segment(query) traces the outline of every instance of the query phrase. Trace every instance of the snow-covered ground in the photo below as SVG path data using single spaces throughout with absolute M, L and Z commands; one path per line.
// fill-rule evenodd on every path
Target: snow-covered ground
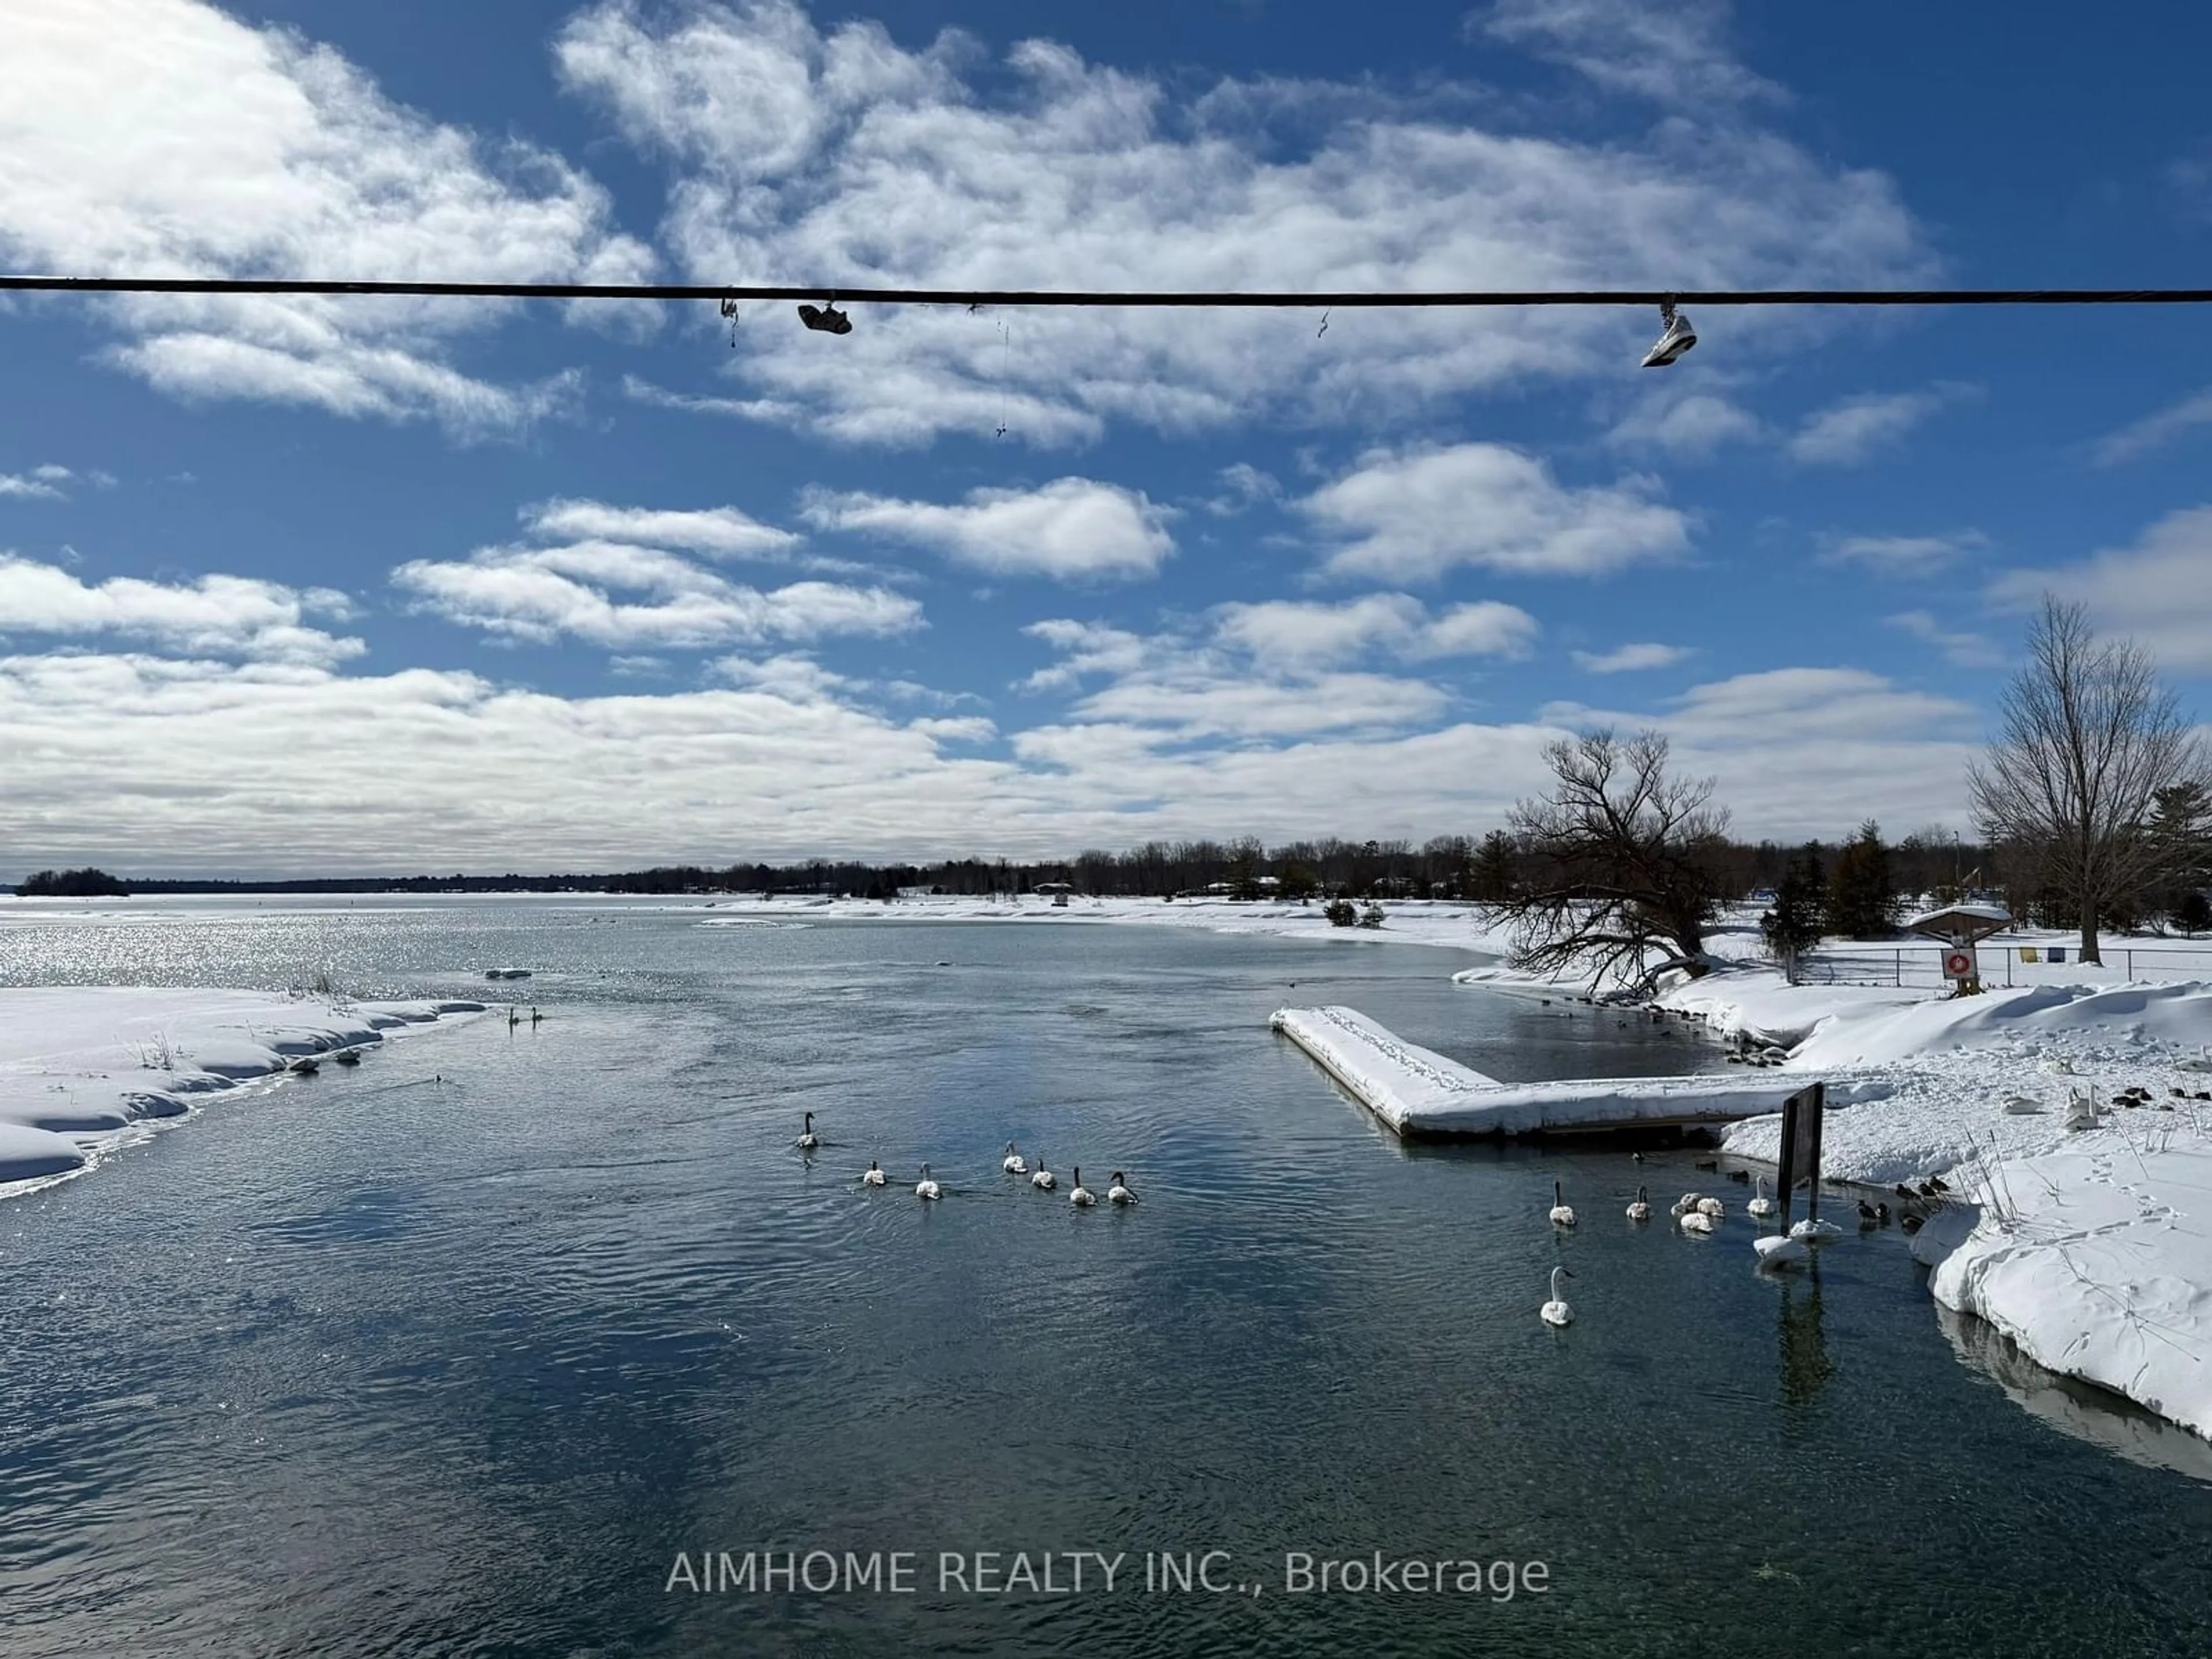
M 0 989 L 0 1197 L 83 1172 L 115 1148 L 142 1138 L 163 1122 L 189 1116 L 206 1097 L 283 1074 L 301 1057 L 380 1045 L 386 1034 L 452 1015 L 480 1012 L 484 1004 L 456 1001 L 343 1004 L 268 993 L 192 989 L 63 988 Z

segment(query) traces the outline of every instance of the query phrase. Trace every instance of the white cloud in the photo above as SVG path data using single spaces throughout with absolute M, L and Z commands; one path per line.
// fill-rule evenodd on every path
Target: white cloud
M 1626 643 L 1611 651 L 1599 653 L 1577 649 L 1571 653 L 1575 663 L 1588 672 L 1604 674 L 1662 669 L 1674 665 L 1696 653 L 1691 647 L 1654 642 Z
M 1655 450 L 1679 459 L 1705 459 L 1728 444 L 1756 441 L 1767 434 L 1764 423 L 1747 409 L 1723 396 L 1700 392 L 1684 396 L 1650 395 L 1609 429 L 1605 439 L 1609 447 L 1627 450 Z
M 1381 593 L 1338 604 L 1291 601 L 1227 604 L 1216 608 L 1214 638 L 1219 644 L 1247 653 L 1267 670 L 1309 670 L 1346 661 L 1376 648 L 1408 659 L 1457 656 L 1522 656 L 1540 629 L 1534 618 L 1516 606 L 1492 601 L 1462 604 L 1431 620 L 1419 601 L 1403 593 Z
M 870 21 L 821 27 L 778 0 L 647 10 L 612 0 L 573 17 L 556 44 L 562 79 L 671 170 L 665 240 L 695 281 L 778 281 L 805 270 L 829 285 L 1173 289 L 1326 288 L 1585 288 L 1644 281 L 1656 270 L 1686 288 L 1882 284 L 1933 274 L 1918 229 L 1884 176 L 1841 169 L 1729 111 L 1681 115 L 1631 141 L 1573 142 L 1438 114 L 1484 106 L 1357 82 L 1195 88 L 1085 63 L 1066 46 L 1030 39 L 995 62 L 958 33 L 910 51 Z M 1403 417 L 1475 392 L 1535 379 L 1620 373 L 1649 324 L 1597 310 L 1339 314 L 1321 337 L 1310 313 L 1101 311 L 969 315 L 958 309 L 856 307 L 852 334 L 835 340 L 799 329 L 787 313 L 744 325 L 728 364 L 743 392 L 702 406 L 866 442 L 912 445 L 951 431 L 1046 446 L 1091 441 L 1115 421 L 1182 432 L 1264 419 L 1330 422 Z M 1731 351 L 1771 349 L 1832 325 L 1820 319 L 1745 315 L 1733 327 Z M 696 396 L 640 386 L 655 400 Z
M 42 467 L 27 475 L 0 474 L 0 499 L 64 499 L 64 492 L 58 487 L 59 480 L 46 476 L 51 469 Z
M 518 516 L 533 535 L 550 539 L 604 540 L 692 551 L 723 558 L 764 558 L 785 553 L 802 542 L 796 533 L 764 525 L 732 506 L 689 511 L 618 507 L 589 500 L 556 499 L 525 507 Z
M 2000 648 L 1984 635 L 1947 628 L 1932 612 L 1917 609 L 1885 617 L 1886 623 L 1940 651 L 1951 665 L 1966 667 L 1991 667 L 2002 665 L 2005 659 Z
M 1993 601 L 2019 610 L 2031 609 L 2045 592 L 2084 604 L 2100 629 L 2134 638 L 2169 670 L 2194 673 L 2212 672 L 2212 506 L 2173 512 L 2149 526 L 2130 547 L 2100 551 L 2083 562 L 2054 568 L 2014 570 L 1997 579 L 1989 590 Z
M 507 639 L 546 644 L 566 635 L 626 653 L 639 648 L 697 648 L 772 638 L 809 639 L 827 634 L 887 635 L 923 625 L 918 602 L 887 590 L 805 580 L 767 592 L 736 583 L 672 553 L 615 542 L 582 542 L 550 547 L 495 546 L 478 550 L 465 561 L 410 560 L 392 570 L 393 584 L 415 595 L 416 609 Z
M 324 588 L 299 589 L 271 582 L 216 574 L 187 583 L 167 583 L 119 576 L 90 586 L 58 567 L 0 553 L 0 635 L 30 633 L 78 639 L 112 635 L 147 641 L 169 651 L 325 666 L 362 653 L 366 647 L 359 639 L 338 637 L 305 624 L 302 617 L 313 611 L 343 618 L 352 613 L 346 596 Z
M 965 565 L 1004 575 L 1042 575 L 1072 580 L 1139 578 L 1155 574 L 1174 545 L 1164 526 L 1170 510 L 1154 504 L 1141 492 L 1071 476 L 1032 489 L 979 489 L 958 506 L 905 501 L 859 493 L 809 492 L 802 514 L 809 523 L 823 529 L 863 532 L 936 550 Z
M 2097 441 L 2091 454 L 2099 465 L 2111 466 L 2141 458 L 2196 428 L 2212 423 L 2212 389 L 2180 400 Z
M 1869 815 L 1892 825 L 1964 820 L 1966 767 L 1983 752 L 1980 712 L 1956 700 L 1901 690 L 1882 676 L 1853 668 L 1790 668 L 1740 675 L 1693 688 L 1655 710 L 1603 710 L 1577 704 L 1554 704 L 1541 711 L 1544 720 L 1575 727 L 1607 724 L 1626 731 L 1651 725 L 1668 734 L 1674 768 L 1685 776 L 1715 775 L 1717 800 L 1730 807 L 1736 832 L 1787 840 L 1844 834 Z
M 1436 579 L 1456 566 L 1472 565 L 1523 574 L 1593 575 L 1679 556 L 1688 546 L 1688 520 L 1683 514 L 1655 500 L 1659 489 L 1652 479 L 1629 477 L 1613 485 L 1577 488 L 1559 485 L 1543 460 L 1500 445 L 1468 442 L 1448 448 L 1369 454 L 1354 471 L 1307 496 L 1299 506 L 1322 533 L 1344 543 L 1328 557 L 1329 574 L 1411 580 Z
M 1607 91 L 1632 93 L 1666 105 L 1693 106 L 1742 100 L 1784 100 L 1781 89 L 1737 63 L 1724 40 L 1729 9 L 1724 0 L 1674 0 L 1662 7 L 1641 0 L 1498 0 L 1472 19 L 1485 33 L 1571 66 Z
M 282 27 L 255 28 L 196 0 L 70 0 L 67 4 L 13 8 L 0 64 L 0 252 L 10 264 L 69 274 L 473 276 L 498 281 L 640 280 L 651 271 L 649 251 L 611 229 L 606 193 L 553 155 L 513 140 L 491 143 L 398 106 L 338 53 Z M 108 359 L 177 396 L 269 398 L 353 416 L 434 417 L 465 433 L 511 428 L 568 405 L 576 388 L 567 378 L 514 387 L 471 376 L 442 361 L 456 336 L 494 324 L 514 308 L 489 302 L 297 297 L 124 295 L 91 313 L 122 332 Z
M 1820 563 L 1858 566 L 1886 577 L 1933 575 L 1989 545 L 1986 535 L 1971 529 L 1941 535 L 1906 536 L 1852 535 L 1828 538 L 1820 548 Z
M 1808 465 L 1851 465 L 1863 461 L 1898 441 L 1940 410 L 1979 394 L 1977 388 L 1957 383 L 1940 383 L 1923 389 L 1899 393 L 1867 393 L 1849 397 L 1809 416 L 1785 443 L 1786 453 L 1793 459 Z
M 998 734 L 994 722 L 984 716 L 921 717 L 908 722 L 908 729 L 921 732 L 939 744 L 954 742 L 977 743 L 993 740 Z

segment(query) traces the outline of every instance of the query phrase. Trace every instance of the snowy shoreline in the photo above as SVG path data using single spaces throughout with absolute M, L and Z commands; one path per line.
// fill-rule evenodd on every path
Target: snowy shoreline
M 485 1009 L 482 1002 L 450 1000 L 342 1003 L 329 999 L 229 990 L 68 987 L 0 989 L 0 1201 L 88 1171 L 120 1147 L 138 1143 L 156 1128 L 191 1116 L 209 1099 L 283 1076 L 302 1058 L 380 1048 L 387 1035 Z

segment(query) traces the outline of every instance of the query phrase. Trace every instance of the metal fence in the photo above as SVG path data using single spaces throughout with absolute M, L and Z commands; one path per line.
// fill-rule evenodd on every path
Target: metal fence
M 1843 945 L 1808 951 L 1798 962 L 1798 979 L 1804 983 L 1942 988 L 1951 983 L 1942 968 L 1947 946 L 1931 943 L 1895 946 Z M 2038 981 L 2051 969 L 2068 969 L 2081 967 L 2078 948 L 2073 945 L 2002 945 L 1985 942 L 1976 948 L 1981 979 L 1985 987 Z M 2195 945 L 2104 945 L 2102 972 L 2132 980 L 2138 969 L 2163 975 L 2212 977 L 2212 941 Z

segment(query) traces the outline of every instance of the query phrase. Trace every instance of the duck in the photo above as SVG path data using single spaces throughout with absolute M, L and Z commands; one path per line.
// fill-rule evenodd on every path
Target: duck
M 1671 1213 L 1678 1218 L 1696 1211 L 1699 1201 L 1699 1195 L 1693 1193 L 1686 1193 L 1671 1206 Z
M 1751 1179 L 1749 1172 L 1741 1170 L 1731 1170 L 1727 1172 L 1727 1177 L 1729 1181 L 1741 1184 L 1748 1182 Z
M 808 1112 L 805 1114 L 805 1124 L 803 1133 L 795 1144 L 801 1151 L 812 1151 L 818 1147 L 819 1142 L 812 1126 L 812 1114 Z
M 1013 1143 L 1010 1141 L 1006 1144 L 1006 1155 L 1002 1161 L 1002 1170 L 1017 1175 L 1027 1173 L 1027 1165 Z
M 872 1187 L 882 1187 L 887 1184 L 887 1177 L 876 1161 L 872 1160 L 870 1166 L 861 1177 L 863 1185 Z
M 921 1166 L 921 1177 L 915 1189 L 916 1196 L 924 1200 L 939 1200 L 941 1197 L 940 1185 L 930 1176 L 930 1166 L 926 1163 Z
M 1571 1305 L 1564 1299 L 1559 1283 L 1561 1278 L 1573 1278 L 1572 1272 L 1561 1265 L 1552 1269 L 1551 1284 L 1551 1298 L 1540 1309 L 1540 1317 L 1547 1323 L 1557 1327 L 1564 1327 L 1572 1322 L 1574 1314 Z
M 1875 1215 L 1879 1224 L 1887 1225 L 1891 1218 L 1891 1212 L 1886 1202 L 1878 1202 L 1875 1207 Z
M 1636 1200 L 1626 1207 L 1626 1215 L 1632 1222 L 1642 1223 L 1649 1220 L 1650 1213 L 1650 1206 L 1648 1201 L 1647 1189 L 1640 1185 L 1638 1189 Z
M 1684 1232 L 1698 1236 L 1710 1235 L 1714 1230 L 1714 1222 L 1711 1217 L 1700 1210 L 1693 1209 L 1680 1216 L 1678 1224 Z
M 1950 1193 L 1951 1188 L 1937 1176 L 1930 1176 L 1926 1184 L 1939 1194 Z
M 1046 1166 L 1045 1162 L 1040 1154 L 1036 1170 L 1030 1176 L 1031 1183 L 1038 1190 L 1051 1191 L 1056 1185 L 1056 1178 Z
M 1553 1224 L 1571 1228 L 1577 1224 L 1574 1211 L 1565 1204 L 1560 1183 L 1555 1180 L 1554 1187 L 1555 1202 L 1549 1212 L 1549 1218 Z
M 1802 1263 L 1809 1260 L 1812 1253 L 1809 1246 L 1801 1238 L 1779 1235 L 1764 1235 L 1753 1240 L 1761 1267 L 1779 1267 Z
M 1644 1155 L 1640 1151 L 1631 1152 L 1632 1161 L 1639 1165 L 1643 1164 L 1645 1161 Z M 2176 1093 L 2182 1092 L 2177 1089 Z
M 1096 1196 L 1081 1183 L 1079 1165 L 1073 1168 L 1073 1184 L 1070 1195 L 1071 1203 L 1079 1207 L 1087 1207 L 1096 1204 Z
M 1123 1172 L 1116 1171 L 1112 1174 L 1108 1197 L 1109 1202 L 1117 1205 L 1135 1205 L 1139 1200 L 1137 1195 L 1126 1185 Z
M 1718 1198 L 1705 1197 L 1698 1200 L 1696 1207 L 1698 1212 L 1717 1220 L 1725 1215 L 1725 1204 Z
M 1919 1231 L 1923 1224 L 1923 1219 L 1921 1216 L 1912 1213 L 1905 1213 L 1900 1218 L 1899 1224 L 1901 1230 L 1908 1235 L 1915 1234 Z
M 1747 1203 L 1747 1212 L 1755 1218 L 1765 1218 L 1773 1215 L 1778 1207 L 1774 1200 L 1765 1196 L 1766 1177 L 1760 1176 L 1756 1185 L 1755 1196 Z
M 1701 1171 L 1717 1171 L 1719 1168 L 1717 1160 L 1701 1160 L 1695 1163 L 1695 1168 Z
M 1876 1209 L 1862 1199 L 1857 1202 L 1856 1209 L 1862 1227 L 1870 1227 L 1877 1225 L 1880 1218 Z
M 1808 1240 L 1824 1240 L 1839 1236 L 1842 1230 L 1833 1222 L 1822 1218 L 1808 1218 L 1794 1224 L 1790 1230 L 1789 1236 L 1791 1239 Z

